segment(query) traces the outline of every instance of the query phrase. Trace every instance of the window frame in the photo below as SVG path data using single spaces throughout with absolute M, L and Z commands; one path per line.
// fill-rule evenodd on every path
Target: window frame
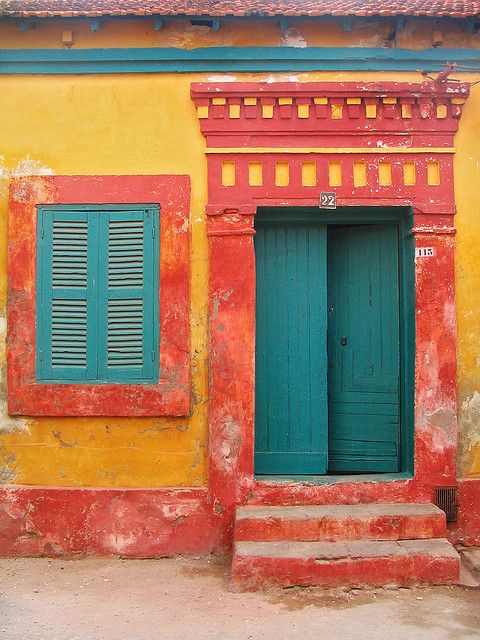
M 147 176 L 32 176 L 13 179 L 10 186 L 8 265 L 9 293 L 7 315 L 7 364 L 8 410 L 11 415 L 40 416 L 186 416 L 190 414 L 191 398 L 190 369 L 190 261 L 189 230 L 190 181 L 188 176 L 151 175 Z M 72 205 L 76 207 L 108 205 L 112 207 L 144 204 L 160 206 L 158 315 L 159 319 L 159 374 L 154 383 L 106 382 L 45 382 L 36 380 L 36 289 L 37 211 L 38 206 Z
M 153 257 L 151 288 L 151 297 L 148 304 L 152 306 L 153 320 L 150 337 L 151 349 L 154 354 L 151 364 L 151 375 L 142 377 L 136 376 L 129 371 L 120 371 L 111 378 L 102 378 L 100 372 L 107 369 L 107 362 L 97 358 L 95 368 L 97 377 L 86 377 L 70 378 L 66 376 L 62 379 L 44 375 L 47 367 L 41 355 L 46 342 L 45 332 L 50 331 L 52 327 L 46 326 L 46 311 L 42 305 L 45 272 L 38 268 L 39 262 L 47 259 L 47 254 L 40 251 L 43 234 L 42 216 L 48 212 L 61 214 L 80 213 L 89 214 L 96 214 L 100 215 L 121 212 L 150 212 L 152 216 L 153 241 L 158 237 L 160 208 L 158 204 L 144 203 L 126 205 L 112 204 L 96 205 L 37 205 L 37 249 L 36 253 L 37 271 L 36 314 L 37 329 L 36 336 L 36 381 L 42 383 L 65 384 L 143 384 L 154 383 L 158 377 L 158 339 L 159 329 L 158 306 L 158 293 L 160 285 L 158 272 L 159 254 L 159 242 L 152 243 Z M 98 325 L 103 321 L 97 316 L 101 310 L 100 290 L 94 304 L 96 317 L 94 323 Z M 96 263 L 97 276 L 100 270 L 98 266 L 101 261 L 101 255 L 106 249 L 99 245 L 98 250 L 99 258 Z M 90 325 L 91 315 L 87 310 L 87 337 L 94 333 Z M 88 238 L 87 242 L 88 252 L 92 251 L 90 243 L 94 244 L 94 240 Z M 95 353 L 98 353 L 99 340 L 97 336 Z M 90 303 L 87 287 L 86 301 L 88 307 Z M 85 368 L 88 372 L 89 365 L 88 356 Z M 146 238 L 142 249 L 146 250 Z M 94 226 L 99 229 L 98 223 Z M 102 239 L 98 238 L 99 244 Z

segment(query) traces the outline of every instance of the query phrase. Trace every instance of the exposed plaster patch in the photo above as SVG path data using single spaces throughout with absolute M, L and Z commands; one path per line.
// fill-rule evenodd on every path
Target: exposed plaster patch
M 38 160 L 33 160 L 28 154 L 26 157 L 18 162 L 17 166 L 13 168 L 9 168 L 4 165 L 4 156 L 0 156 L 0 197 L 6 197 L 8 190 L 8 184 L 10 179 L 14 177 L 19 177 L 37 175 L 53 175 L 54 173 L 52 169 Z
M 213 296 L 213 304 L 212 319 L 215 319 L 218 315 L 221 300 L 227 302 L 234 290 L 229 290 L 227 291 L 221 291 L 217 293 L 217 294 Z
M 480 392 L 475 390 L 472 395 L 466 398 L 461 404 L 459 415 L 459 423 L 461 436 L 459 450 L 459 467 L 460 475 L 465 476 L 474 475 L 480 472 Z
M 208 81 L 213 82 L 234 82 L 238 79 L 237 78 L 236 76 L 226 75 L 213 75 L 208 77 Z
M 445 325 L 449 327 L 453 333 L 456 329 L 456 304 L 452 301 L 447 301 L 444 305 L 444 311 Z
M 224 473 L 231 474 L 236 468 L 241 442 L 241 431 L 240 427 L 231 416 L 227 416 L 223 424 L 221 431 L 221 441 L 215 461 L 217 465 Z
M 115 553 L 121 554 L 134 544 L 136 540 L 133 533 L 127 536 L 122 534 L 115 533 L 108 536 L 108 545 L 112 550 Z
M 307 44 L 306 40 L 302 37 L 296 28 L 291 26 L 282 34 L 279 45 L 284 46 L 300 48 L 306 48 Z
M 6 368 L 5 364 L 6 358 L 5 346 L 7 323 L 5 317 L 0 317 L 0 398 L 0 435 L 3 433 L 9 433 L 15 431 L 27 431 L 29 428 L 25 419 L 20 417 L 12 417 L 8 415 L 7 406 L 7 391 Z

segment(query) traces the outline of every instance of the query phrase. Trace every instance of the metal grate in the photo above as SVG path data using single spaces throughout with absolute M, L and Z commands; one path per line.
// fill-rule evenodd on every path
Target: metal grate
M 458 486 L 446 486 L 444 487 L 435 487 L 435 503 L 441 510 L 445 512 L 447 522 L 455 522 L 458 517 Z

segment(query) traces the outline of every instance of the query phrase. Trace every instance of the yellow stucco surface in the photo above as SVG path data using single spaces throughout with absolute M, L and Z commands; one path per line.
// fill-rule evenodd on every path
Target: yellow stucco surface
M 59 174 L 190 174 L 192 182 L 191 203 L 192 250 L 191 341 L 194 407 L 190 419 L 72 418 L 13 419 L 7 416 L 3 403 L 0 410 L 0 482 L 62 486 L 196 486 L 206 484 L 208 450 L 207 329 L 207 248 L 204 211 L 206 199 L 206 166 L 204 146 L 190 92 L 190 82 L 222 79 L 226 74 L 205 74 L 97 76 L 0 76 L 0 316 L 5 317 L 6 292 L 6 189 L 9 175 L 48 172 Z M 479 133 L 480 127 L 480 84 L 467 102 L 457 138 L 455 170 L 457 201 L 457 291 L 459 334 L 459 418 L 462 431 L 460 469 L 462 475 L 480 476 L 480 215 L 480 197 L 475 187 L 480 181 Z M 276 25 L 257 26 L 247 33 L 245 27 L 221 29 L 216 35 L 204 28 L 154 31 L 137 21 L 119 31 L 119 22 L 111 21 L 101 32 L 93 33 L 86 26 L 78 31 L 75 42 L 80 46 L 174 46 L 253 45 L 258 43 L 276 45 L 282 36 Z M 423 81 L 420 73 L 387 73 L 228 74 L 231 80 L 297 80 L 301 81 L 376 80 Z M 61 30 L 53 22 L 20 35 L 13 21 L 0 27 L 2 47 L 61 46 Z M 320 42 L 313 25 L 298 25 L 297 33 L 311 45 L 345 45 L 347 36 L 338 23 L 326 40 Z M 378 31 L 367 26 L 348 43 L 375 46 L 378 42 Z M 409 39 L 408 46 L 424 46 L 424 32 Z M 479 80 L 480 76 L 462 74 L 462 80 Z M 5 354 L 1 352 L 0 363 L 4 370 Z M 5 395 L 4 374 L 1 392 Z

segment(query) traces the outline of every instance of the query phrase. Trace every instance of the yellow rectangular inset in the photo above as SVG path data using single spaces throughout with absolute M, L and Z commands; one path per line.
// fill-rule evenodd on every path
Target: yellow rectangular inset
M 347 98 L 346 102 L 347 102 L 348 105 L 360 105 L 361 103 L 361 98 L 357 97 L 359 98 L 351 97 L 353 98 Z
M 329 164 L 329 185 L 333 187 L 342 185 L 342 170 L 340 162 L 332 161 Z
M 301 166 L 302 171 L 301 172 L 302 186 L 316 186 L 317 179 L 316 170 L 316 163 L 312 162 L 304 162 Z
M 274 109 L 274 105 L 272 104 L 265 104 L 263 105 L 262 106 L 262 117 L 266 119 L 274 118 L 273 117 Z
M 438 161 L 427 161 L 427 184 L 432 186 L 436 186 L 440 184 L 440 169 Z
M 462 105 L 465 103 L 466 99 L 467 98 L 452 98 L 451 100 L 452 104 L 455 104 Z
M 248 166 L 249 172 L 249 186 L 262 186 L 263 182 L 263 178 L 262 165 L 260 162 L 250 162 Z
M 363 161 L 358 161 L 353 163 L 353 172 L 354 186 L 358 187 L 362 186 L 366 186 L 367 180 L 366 163 Z
M 387 97 L 383 98 L 383 103 L 386 104 L 396 104 L 397 102 L 397 98 L 395 97 Z
M 224 97 L 216 97 L 212 98 L 212 104 L 215 105 L 225 105 L 226 103 L 226 98 Z
M 253 106 L 257 104 L 257 98 L 255 97 L 248 97 L 244 98 L 244 104 L 247 106 Z
M 279 97 L 278 100 L 279 105 L 291 105 L 293 101 L 294 100 L 290 97 Z
M 332 104 L 331 107 L 331 115 L 332 119 L 341 119 L 343 114 L 343 105 L 336 104 Z
M 413 161 L 403 163 L 403 178 L 405 186 L 414 186 L 416 183 L 416 168 L 414 160 Z
M 328 98 L 324 97 L 315 97 L 314 99 L 314 103 L 318 105 L 324 105 L 328 104 Z
M 377 105 L 375 104 L 366 104 L 366 118 L 372 119 L 376 118 L 377 114 Z
M 289 167 L 288 163 L 284 162 L 277 162 L 275 165 L 275 186 L 288 186 L 289 182 Z
M 207 119 L 209 116 L 209 106 L 207 105 L 201 105 L 197 106 L 197 115 L 198 119 Z
M 230 104 L 229 107 L 229 117 L 232 119 L 239 119 L 240 117 L 240 104 Z
M 402 118 L 404 119 L 408 119 L 412 118 L 412 104 L 402 103 L 401 108 Z
M 298 111 L 298 118 L 303 119 L 308 119 L 309 117 L 309 109 L 310 105 L 308 104 L 299 104 L 297 105 Z
M 436 110 L 438 119 L 444 119 L 446 118 L 448 113 L 446 104 L 438 104 Z
M 222 186 L 226 187 L 235 185 L 235 163 L 227 161 L 228 162 L 222 162 Z
M 378 168 L 379 182 L 380 186 L 390 186 L 392 183 L 392 168 L 390 162 L 380 162 Z

